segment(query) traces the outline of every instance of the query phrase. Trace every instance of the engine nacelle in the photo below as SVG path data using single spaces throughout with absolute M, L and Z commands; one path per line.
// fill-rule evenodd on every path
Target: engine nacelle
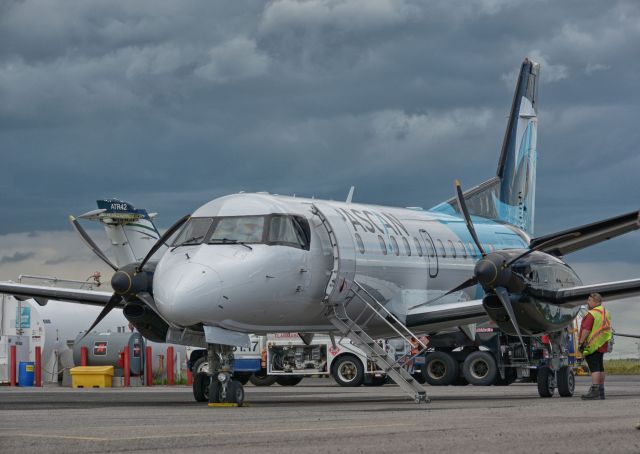
M 541 301 L 525 295 L 510 295 L 517 323 L 522 333 L 528 335 L 537 335 L 561 330 L 571 323 L 579 311 L 579 307 L 567 308 Z M 495 294 L 487 294 L 483 299 L 483 305 L 490 319 L 494 321 L 502 331 L 509 335 L 517 335 L 507 312 Z
M 145 305 L 138 303 L 129 303 L 124 307 L 123 312 L 128 321 L 147 339 L 156 342 L 165 342 L 167 333 L 169 327 L 167 323 L 163 320 L 152 310 Z

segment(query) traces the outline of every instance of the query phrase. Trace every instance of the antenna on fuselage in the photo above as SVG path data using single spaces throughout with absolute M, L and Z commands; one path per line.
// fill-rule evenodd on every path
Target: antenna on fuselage
M 355 188 L 354 186 L 351 186 L 346 200 L 346 203 L 349 204 L 352 202 L 352 199 Z

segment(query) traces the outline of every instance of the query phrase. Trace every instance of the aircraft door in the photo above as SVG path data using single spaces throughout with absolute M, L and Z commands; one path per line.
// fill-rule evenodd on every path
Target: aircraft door
M 312 205 L 313 213 L 319 218 L 327 232 L 331 245 L 333 256 L 331 274 L 325 292 L 324 302 L 342 303 L 348 295 L 354 281 L 356 269 L 355 248 L 353 237 L 342 215 L 337 212 L 330 204 L 316 203 Z
M 426 245 L 425 257 L 427 262 L 429 276 L 433 278 L 437 277 L 439 269 L 438 261 L 438 257 L 435 249 L 435 245 L 429 233 L 425 229 L 420 229 L 420 233 Z

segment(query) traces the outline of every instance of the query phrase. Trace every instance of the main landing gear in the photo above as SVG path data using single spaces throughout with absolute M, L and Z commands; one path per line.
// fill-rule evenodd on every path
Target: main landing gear
M 233 347 L 224 345 L 214 344 L 208 344 L 207 353 L 208 371 L 195 370 L 194 382 L 193 384 L 194 396 L 198 402 L 208 401 L 210 406 L 242 406 L 244 399 L 244 390 L 243 385 L 240 381 L 233 379 Z
M 566 355 L 561 355 L 562 352 L 561 333 L 553 333 L 549 335 L 550 341 L 549 347 L 550 353 L 550 364 L 539 369 L 537 375 L 537 386 L 540 397 L 553 397 L 556 387 L 561 397 L 569 397 L 573 396 L 575 389 L 575 375 L 571 367 L 562 363 L 566 363 Z

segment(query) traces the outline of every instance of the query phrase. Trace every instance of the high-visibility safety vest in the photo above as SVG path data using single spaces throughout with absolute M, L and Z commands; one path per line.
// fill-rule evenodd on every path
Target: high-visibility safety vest
M 612 338 L 611 318 L 610 313 L 601 306 L 596 307 L 588 311 L 594 319 L 594 323 L 587 339 L 587 346 L 583 353 L 586 356 L 594 353 L 607 342 Z

